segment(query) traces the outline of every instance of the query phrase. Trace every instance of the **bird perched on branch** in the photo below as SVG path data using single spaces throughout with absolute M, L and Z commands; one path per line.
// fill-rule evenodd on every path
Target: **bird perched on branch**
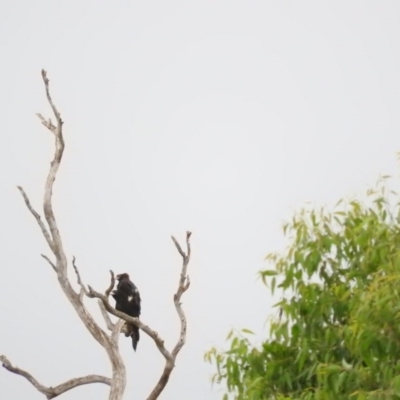
M 117 288 L 111 293 L 112 297 L 116 300 L 116 310 L 120 311 L 132 317 L 139 317 L 141 310 L 141 301 L 139 292 L 137 288 L 134 284 L 130 279 L 128 273 L 123 273 L 116 276 L 116 278 L 118 281 Z M 126 322 L 126 329 L 125 336 L 131 336 L 132 340 L 132 344 L 135 351 L 139 340 L 139 328 L 135 325 Z

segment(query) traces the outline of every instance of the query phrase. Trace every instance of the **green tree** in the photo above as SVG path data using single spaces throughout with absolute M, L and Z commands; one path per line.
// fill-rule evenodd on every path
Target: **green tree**
M 381 180 L 375 190 L 369 190 L 365 200 L 340 201 L 332 210 L 303 210 L 282 228 L 290 243 L 282 254 L 276 253 L 267 255 L 268 269 L 259 273 L 273 296 L 279 290 L 282 298 L 276 305 L 279 317 L 270 324 L 268 337 L 259 347 L 252 344 L 250 330 L 228 334 L 229 350 L 211 349 L 204 358 L 217 367 L 212 381 L 225 384 L 227 389 L 224 399 L 233 398 L 238 400 L 341 399 L 400 399 L 400 213 L 396 193 L 386 191 L 385 181 Z

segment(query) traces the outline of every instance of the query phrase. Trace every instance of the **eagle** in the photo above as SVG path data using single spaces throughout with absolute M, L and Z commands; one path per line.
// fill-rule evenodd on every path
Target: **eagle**
M 139 317 L 141 312 L 141 300 L 139 292 L 136 286 L 130 279 L 129 275 L 126 272 L 115 276 L 118 281 L 117 288 L 111 294 L 116 301 L 116 310 L 120 311 L 132 317 Z M 139 329 L 135 324 L 126 323 L 126 328 L 125 336 L 131 336 L 133 348 L 136 352 L 137 345 L 139 340 Z

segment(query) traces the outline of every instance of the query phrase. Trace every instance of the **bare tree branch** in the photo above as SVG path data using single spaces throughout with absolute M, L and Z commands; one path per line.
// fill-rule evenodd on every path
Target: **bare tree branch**
M 183 293 L 189 288 L 190 282 L 187 274 L 187 270 L 190 259 L 191 253 L 190 240 L 191 232 L 187 231 L 186 234 L 186 245 L 187 249 L 185 253 L 174 236 L 171 237 L 177 249 L 183 260 L 181 272 L 177 291 L 174 295 L 174 302 L 176 310 L 180 319 L 181 324 L 180 335 L 176 344 L 171 353 L 172 359 L 167 360 L 160 378 L 154 389 L 146 400 L 154 400 L 158 398 L 168 382 L 171 373 L 175 365 L 176 358 L 181 349 L 184 345 L 186 341 L 187 321 L 180 301 Z
M 107 339 L 106 345 L 103 346 L 109 355 L 110 360 L 113 366 L 113 377 L 110 395 L 110 400 L 121 400 L 126 384 L 126 374 L 125 367 L 121 355 L 119 354 L 118 337 L 123 324 L 113 324 L 101 307 L 102 313 L 108 329 L 112 331 L 111 338 L 102 331 Z M 77 276 L 78 284 L 80 285 L 81 289 L 79 297 L 82 305 L 83 303 L 83 294 L 84 294 L 90 297 L 90 290 L 88 291 L 82 281 L 76 262 L 76 258 L 74 256 L 72 261 L 73 267 Z M 110 271 L 111 275 L 111 282 L 109 287 L 106 291 L 107 298 L 115 284 L 114 272 Z M 99 329 L 98 325 L 96 324 Z
M 96 375 L 72 379 L 55 387 L 46 387 L 41 384 L 29 373 L 12 365 L 5 356 L 0 356 L 0 360 L 5 368 L 11 372 L 23 376 L 39 391 L 51 399 L 69 390 L 81 385 L 92 383 L 103 383 L 110 386 L 109 400 L 121 400 L 126 386 L 126 369 L 119 351 L 118 338 L 126 322 L 133 324 L 151 337 L 166 361 L 164 369 L 160 378 L 147 400 L 156 400 L 165 388 L 174 367 L 177 355 L 185 343 L 187 325 L 186 318 L 181 305 L 181 296 L 190 286 L 187 270 L 191 255 L 190 242 L 191 232 L 186 232 L 186 253 L 182 249 L 176 238 L 171 236 L 176 248 L 183 260 L 177 291 L 174 295 L 174 304 L 180 320 L 180 336 L 171 353 L 166 349 L 163 339 L 153 330 L 139 319 L 131 317 L 113 308 L 109 302 L 109 297 L 115 285 L 115 277 L 113 271 L 110 271 L 111 277 L 110 284 L 104 295 L 83 284 L 74 256 L 72 262 L 80 289 L 79 294 L 74 290 L 68 277 L 68 263 L 61 237 L 54 213 L 52 201 L 53 187 L 63 156 L 65 145 L 63 135 L 63 123 L 61 116 L 50 95 L 49 82 L 46 71 L 42 70 L 42 77 L 48 102 L 52 109 L 56 121 L 55 125 L 50 118 L 45 119 L 41 114 L 37 114 L 43 125 L 55 136 L 55 153 L 51 162 L 45 185 L 43 205 L 44 215 L 47 225 L 42 221 L 40 216 L 32 207 L 28 197 L 22 188 L 18 187 L 24 199 L 26 206 L 37 222 L 55 258 L 55 262 L 45 255 L 41 255 L 52 267 L 56 272 L 60 286 L 81 320 L 94 339 L 104 348 L 110 360 L 112 371 L 112 379 Z M 83 295 L 99 299 L 98 303 L 110 334 L 109 336 L 96 322 L 83 303 Z M 108 313 L 112 314 L 120 319 L 116 324 L 112 322 Z
M 83 303 L 83 296 L 86 289 L 81 280 L 78 269 L 74 266 L 80 288 L 79 294 L 74 290 L 68 278 L 67 270 L 68 266 L 67 258 L 64 249 L 53 209 L 52 201 L 53 187 L 60 165 L 65 147 L 62 128 L 63 122 L 50 94 L 49 83 L 46 71 L 42 70 L 42 77 L 44 84 L 47 99 L 51 107 L 57 124 L 53 124 L 50 118 L 47 121 L 41 114 L 37 114 L 43 125 L 52 132 L 55 138 L 55 151 L 48 174 L 45 185 L 43 205 L 45 219 L 48 225 L 48 229 L 42 221 L 39 214 L 32 207 L 28 197 L 22 188 L 18 187 L 24 199 L 26 206 L 36 220 L 50 248 L 54 255 L 56 262 L 54 263 L 46 256 L 42 255 L 57 273 L 57 277 L 61 288 L 75 310 L 81 320 L 94 339 L 104 348 L 109 358 L 112 369 L 112 379 L 105 378 L 110 386 L 109 400 L 121 400 L 126 386 L 126 369 L 118 348 L 118 334 L 114 334 L 120 327 L 113 327 L 112 337 L 107 335 L 96 322 Z M 41 385 L 30 375 L 26 373 L 25 375 L 21 374 L 31 381 L 38 390 L 48 390 Z M 69 389 L 78 386 L 77 384 L 72 384 L 69 380 Z M 9 362 L 8 364 L 9 368 L 13 368 Z
M 164 345 L 164 340 L 160 337 L 158 333 L 145 324 L 138 318 L 131 317 L 113 308 L 109 303 L 107 296 L 101 294 L 95 291 L 89 285 L 89 297 L 100 299 L 105 309 L 113 315 L 127 322 L 135 325 L 153 339 L 157 347 L 166 360 L 165 366 L 161 376 L 155 387 L 147 399 L 148 400 L 153 400 L 157 399 L 165 387 L 169 379 L 171 373 L 175 365 L 176 358 L 179 352 L 185 343 L 186 339 L 187 321 L 180 302 L 182 294 L 189 288 L 190 282 L 187 274 L 187 270 L 190 259 L 191 252 L 190 247 L 190 240 L 191 232 L 186 232 L 186 241 L 187 249 L 186 254 L 182 249 L 177 240 L 172 235 L 172 239 L 177 249 L 183 260 L 181 272 L 177 291 L 174 296 L 174 304 L 181 322 L 180 336 L 171 354 Z
M 76 264 L 76 257 L 74 256 L 72 261 L 73 267 L 77 276 L 77 281 L 81 288 L 80 295 L 81 301 L 84 294 L 89 297 L 89 293 L 84 284 L 81 278 L 80 273 Z M 98 300 L 99 307 L 106 324 L 108 330 L 113 331 L 115 327 L 115 325 L 111 320 L 101 300 Z M 110 284 L 105 293 L 107 298 L 114 287 L 115 283 L 115 279 L 113 271 L 110 270 L 111 276 L 111 280 Z
M 39 116 L 43 124 L 55 135 L 55 154 L 50 167 L 45 186 L 44 201 L 43 207 L 46 220 L 48 224 L 54 245 L 53 252 L 56 252 L 62 262 L 59 267 L 66 271 L 67 267 L 67 261 L 63 249 L 61 237 L 58 228 L 52 206 L 52 194 L 54 182 L 59 168 L 65 147 L 62 128 L 63 124 L 60 114 L 54 104 L 50 94 L 49 83 L 46 71 L 42 69 L 42 76 L 45 86 L 46 96 L 56 118 L 57 126 L 53 125 L 50 119 L 47 126 L 43 121 L 43 117 Z
M 37 390 L 45 395 L 48 400 L 52 399 L 76 387 L 88 384 L 97 383 L 102 383 L 111 386 L 111 379 L 103 376 L 97 375 L 90 375 L 78 378 L 74 378 L 67 381 L 55 387 L 47 387 L 41 384 L 28 372 L 24 370 L 17 367 L 13 366 L 6 356 L 0 354 L 0 362 L 2 362 L 3 367 L 9 371 L 18 375 L 22 376 L 28 380 Z
M 115 324 L 113 324 L 112 332 L 111 337 L 112 341 L 114 342 L 116 346 L 118 346 L 118 342 L 119 334 L 121 333 L 122 329 L 125 325 L 125 321 L 121 319 Z M 103 309 L 104 307 L 102 303 Z M 101 300 L 98 301 L 101 302 Z
M 49 119 L 47 125 L 43 121 L 43 117 L 41 117 L 42 123 L 55 135 L 55 152 L 48 174 L 45 185 L 44 198 L 44 203 L 43 205 L 45 218 L 49 227 L 53 245 L 52 250 L 56 260 L 58 280 L 62 289 L 88 330 L 92 335 L 104 348 L 108 343 L 107 336 L 104 331 L 100 328 L 89 313 L 81 300 L 82 296 L 75 292 L 67 276 L 67 268 L 68 264 L 53 209 L 52 202 L 52 195 L 54 182 L 61 162 L 65 146 L 62 131 L 63 123 L 60 114 L 55 106 L 50 94 L 49 85 L 49 81 L 46 71 L 42 70 L 42 76 L 48 101 L 52 109 L 58 125 L 54 126 Z
M 40 255 L 51 265 L 55 272 L 57 272 L 57 270 L 56 266 L 49 258 L 49 257 L 43 254 Z
M 99 307 L 106 324 L 108 330 L 113 331 L 115 324 L 112 322 L 102 301 L 99 298 L 98 303 Z
M 179 253 L 182 257 L 185 257 L 185 254 L 182 249 L 179 243 L 174 236 L 171 236 L 171 238 L 173 241 Z
M 73 256 L 72 263 L 74 269 L 77 276 L 77 281 L 80 286 L 81 290 L 80 294 L 81 293 L 85 293 L 84 294 L 88 295 L 88 292 L 86 288 L 81 279 L 81 277 L 78 269 L 76 265 L 76 258 L 77 257 Z
M 99 298 L 98 302 L 102 315 L 106 323 L 107 328 L 111 331 L 113 331 L 116 325 L 112 322 L 102 301 Z M 114 271 L 110 270 L 111 277 L 110 284 L 108 288 L 105 292 L 105 296 L 108 298 L 115 285 L 115 276 Z
M 24 190 L 21 186 L 17 186 L 18 189 L 22 195 L 26 205 L 28 209 L 34 217 L 36 220 L 51 250 L 54 251 L 54 245 L 49 233 L 45 225 L 41 219 L 41 216 L 36 212 L 32 206 L 28 197 Z
M 105 292 L 105 296 L 108 298 L 115 285 L 115 275 L 113 271 L 111 270 L 110 269 L 111 279 L 110 284 L 108 288 Z

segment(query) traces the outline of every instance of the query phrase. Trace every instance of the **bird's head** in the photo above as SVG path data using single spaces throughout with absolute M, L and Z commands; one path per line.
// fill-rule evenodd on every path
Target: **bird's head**
M 129 275 L 126 273 L 121 273 L 123 274 L 118 274 L 116 277 L 117 280 L 120 281 L 124 279 L 129 279 Z

